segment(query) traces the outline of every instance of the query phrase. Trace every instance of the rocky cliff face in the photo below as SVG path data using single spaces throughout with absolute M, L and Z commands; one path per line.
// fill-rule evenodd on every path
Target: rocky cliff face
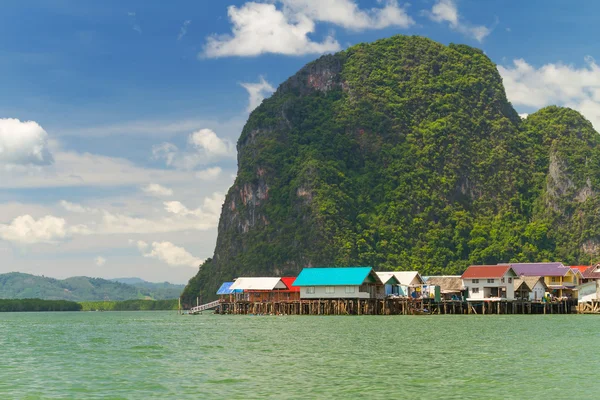
M 224 202 L 214 258 L 207 260 L 183 292 L 184 301 L 202 295 L 204 299 L 211 298 L 221 282 L 240 276 L 295 275 L 304 267 L 323 265 L 371 265 L 379 269 L 418 269 L 425 273 L 457 273 L 469 263 L 546 260 L 560 257 L 563 262 L 586 262 L 597 247 L 599 232 L 595 229 L 599 164 L 597 133 L 577 112 L 551 107 L 530 116 L 524 123 L 506 99 L 501 79 L 494 65 L 481 51 L 462 45 L 443 46 L 425 38 L 398 36 L 372 43 L 359 45 L 337 54 L 321 57 L 284 82 L 274 95 L 252 113 L 238 141 L 238 175 Z

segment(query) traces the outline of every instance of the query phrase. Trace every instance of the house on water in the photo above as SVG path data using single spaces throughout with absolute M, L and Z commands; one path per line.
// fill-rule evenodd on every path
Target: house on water
M 241 290 L 243 293 L 243 300 L 251 302 L 276 301 L 282 300 L 281 296 L 286 294 L 290 291 L 281 278 L 273 277 L 241 277 L 236 279 L 230 287 L 231 290 Z
M 300 288 L 300 299 L 377 299 L 385 297 L 385 291 L 384 284 L 371 267 L 343 267 L 339 268 L 304 268 L 295 280 L 293 285 Z
M 600 264 L 596 264 L 598 265 L 591 266 L 586 269 L 583 273 L 583 276 L 584 282 L 596 281 L 600 280 Z
M 402 296 L 410 296 L 414 292 L 419 292 L 424 284 L 424 280 L 418 271 L 387 271 L 385 272 L 377 272 L 378 275 L 384 282 L 388 280 L 392 274 L 398 282 L 399 287 L 397 289 L 399 293 L 389 293 L 387 292 L 394 287 L 386 287 L 386 295 L 395 294 Z
M 577 298 L 577 292 L 576 288 L 580 283 L 582 276 L 578 270 L 574 270 L 566 266 L 559 262 L 548 262 L 544 263 L 517 263 L 509 264 L 520 277 L 543 277 L 549 292 L 559 298 L 568 297 Z
M 467 300 L 501 299 L 514 300 L 514 279 L 519 275 L 508 265 L 473 265 L 468 268 L 461 277 L 463 282 L 463 286 L 468 290 L 468 296 Z
M 300 287 L 295 286 L 294 283 L 297 277 L 284 277 L 280 279 L 286 286 L 286 290 L 281 290 L 277 292 L 280 296 L 281 300 L 291 301 L 300 300 Z
M 454 276 L 432 276 L 428 277 L 425 281 L 427 285 L 435 286 L 439 286 L 440 288 L 441 297 L 445 300 L 461 300 L 463 296 L 465 289 L 463 285 L 463 281 L 460 275 Z
M 380 279 L 384 285 L 384 292 L 386 296 L 406 296 L 406 291 L 403 291 L 400 285 L 400 283 L 395 276 L 393 272 L 375 272 Z
M 514 279 L 514 284 L 515 298 L 520 299 L 532 301 L 542 301 L 548 288 L 544 281 L 543 277 L 537 276 L 523 276 Z
M 220 302 L 231 302 L 241 299 L 242 294 L 244 290 L 238 289 L 230 289 L 234 282 L 224 282 L 218 290 L 216 294 L 219 295 Z

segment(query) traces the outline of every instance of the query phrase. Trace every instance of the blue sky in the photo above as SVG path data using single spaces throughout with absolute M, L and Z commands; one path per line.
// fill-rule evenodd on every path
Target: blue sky
M 213 254 L 221 202 L 236 173 L 235 143 L 251 109 L 288 77 L 320 54 L 340 50 L 354 44 L 399 34 L 426 36 L 442 43 L 463 43 L 481 48 L 497 64 L 511 101 L 523 116 L 550 103 L 570 106 L 579 110 L 599 129 L 600 125 L 600 70 L 595 61 L 600 28 L 593 18 L 600 9 L 600 2 L 582 1 L 576 6 L 564 1 L 454 0 L 361 0 L 179 1 L 175 2 L 55 0 L 23 1 L 4 0 L 0 8 L 0 261 L 0 272 L 20 271 L 59 277 L 86 275 L 105 277 L 139 276 L 146 279 L 184 282 L 196 273 L 198 263 Z

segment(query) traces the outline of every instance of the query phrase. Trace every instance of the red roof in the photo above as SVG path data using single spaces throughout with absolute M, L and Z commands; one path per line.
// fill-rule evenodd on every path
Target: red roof
M 294 292 L 300 292 L 300 287 L 294 286 L 293 285 L 293 284 L 296 279 L 296 277 L 284 277 L 280 279 L 283 281 L 283 282 L 287 287 L 289 291 Z
M 461 277 L 462 279 L 466 279 L 493 278 L 500 278 L 504 276 L 507 272 L 511 271 L 514 276 L 518 276 L 512 269 L 509 265 L 473 265 L 466 270 Z
M 570 266 L 571 269 L 579 270 L 582 274 L 589 268 L 591 267 L 589 266 Z

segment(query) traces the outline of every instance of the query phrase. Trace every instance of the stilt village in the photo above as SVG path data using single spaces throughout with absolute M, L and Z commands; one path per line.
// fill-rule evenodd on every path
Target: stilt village
M 462 275 L 434 276 L 423 276 L 417 271 L 377 272 L 368 267 L 304 268 L 297 277 L 240 277 L 231 282 L 223 282 L 217 293 L 219 299 L 210 303 L 198 305 L 189 310 L 190 315 L 211 309 L 220 314 L 265 315 L 412 315 L 435 314 L 556 314 L 589 313 L 600 314 L 600 265 L 590 266 L 566 266 L 559 262 L 541 263 L 514 263 L 495 265 L 474 265 L 467 268 Z

